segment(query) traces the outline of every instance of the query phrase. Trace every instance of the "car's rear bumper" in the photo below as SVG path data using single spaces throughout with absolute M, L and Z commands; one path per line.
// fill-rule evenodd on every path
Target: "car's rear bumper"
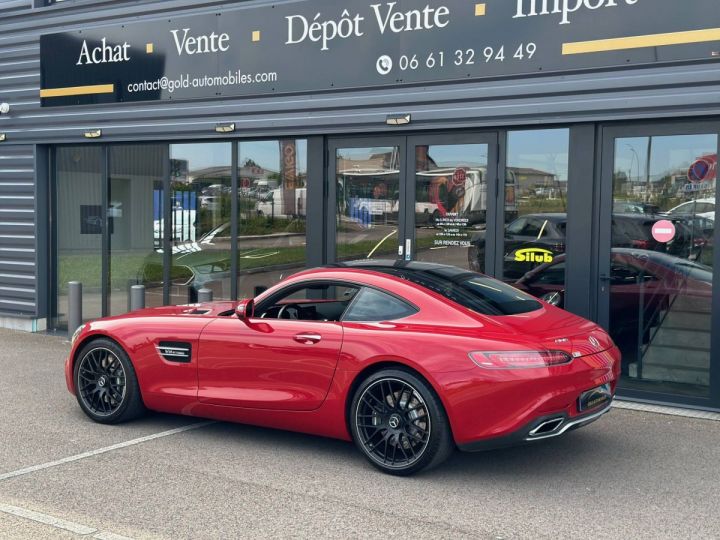
M 560 436 L 567 432 L 590 424 L 608 412 L 612 406 L 611 402 L 598 409 L 572 418 L 566 412 L 541 416 L 530 422 L 520 429 L 510 434 L 490 439 L 476 441 L 457 445 L 460 450 L 468 452 L 475 452 L 521 445 Z M 553 429 L 539 433 L 538 429 L 551 424 Z
M 544 421 L 558 419 L 556 429 L 544 430 L 542 434 L 556 436 L 588 422 L 575 422 L 576 419 L 584 419 L 595 413 L 596 409 L 584 410 L 578 405 L 581 394 L 596 388 L 607 385 L 609 394 L 614 395 L 620 371 L 620 352 L 615 346 L 606 351 L 576 358 L 569 364 L 545 369 L 489 370 L 479 368 L 462 372 L 438 374 L 435 382 L 439 385 L 456 444 L 460 447 L 490 447 L 525 442 L 524 438 L 539 439 L 539 433 L 532 436 L 530 432 Z

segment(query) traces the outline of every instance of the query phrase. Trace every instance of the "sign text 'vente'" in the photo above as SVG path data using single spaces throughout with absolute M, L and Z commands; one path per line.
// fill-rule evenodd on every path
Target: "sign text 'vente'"
M 336 39 L 345 39 L 364 36 L 363 22 L 367 19 L 359 14 L 352 16 L 346 8 L 338 20 L 328 19 L 323 20 L 322 13 L 317 13 L 311 21 L 303 15 L 292 15 L 286 17 L 288 28 L 288 38 L 285 45 L 295 45 L 306 41 L 321 42 L 321 51 L 329 50 L 328 44 Z M 424 31 L 446 28 L 450 23 L 450 9 L 446 6 L 431 7 L 429 4 L 422 8 L 400 11 L 396 9 L 397 2 L 388 2 L 384 4 L 371 4 L 370 8 L 381 35 L 388 33 L 400 34 L 405 32 Z
M 230 37 L 227 33 L 217 34 L 214 32 L 208 35 L 201 35 L 195 36 L 189 35 L 191 28 L 184 28 L 180 37 L 180 30 L 175 29 L 171 31 L 179 57 L 185 54 L 189 55 L 215 53 L 228 51 L 230 47 Z

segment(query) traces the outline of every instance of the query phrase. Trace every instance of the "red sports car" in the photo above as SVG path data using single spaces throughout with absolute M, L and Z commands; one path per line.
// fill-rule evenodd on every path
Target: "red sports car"
M 300 272 L 251 300 L 148 309 L 84 324 L 75 334 L 66 367 L 67 386 L 89 418 L 106 424 L 127 421 L 147 409 L 287 429 L 353 441 L 370 462 L 383 471 L 404 476 L 440 464 L 454 449 L 477 450 L 551 438 L 591 422 L 609 410 L 620 367 L 620 353 L 608 335 L 595 324 L 540 301 L 508 285 L 478 273 L 436 264 L 363 261 Z

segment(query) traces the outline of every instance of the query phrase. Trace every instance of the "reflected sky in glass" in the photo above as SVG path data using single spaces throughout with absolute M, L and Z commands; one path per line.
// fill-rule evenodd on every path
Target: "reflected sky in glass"
M 688 167 L 699 158 L 705 155 L 711 154 L 715 155 L 717 151 L 717 137 L 713 134 L 706 135 L 681 135 L 675 136 L 620 138 L 616 140 L 615 157 L 615 172 L 625 174 L 634 181 L 645 181 L 648 173 L 648 152 L 650 149 L 650 181 L 659 181 L 668 176 L 687 174 Z
M 508 154 L 507 163 L 509 167 L 524 168 L 531 168 L 554 175 L 557 181 L 566 182 L 568 178 L 569 160 L 569 129 L 554 129 L 547 130 L 512 131 L 508 133 Z

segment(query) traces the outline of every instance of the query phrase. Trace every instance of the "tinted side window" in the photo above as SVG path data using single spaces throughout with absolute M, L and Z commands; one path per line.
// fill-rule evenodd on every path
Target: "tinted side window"
M 522 232 L 522 235 L 526 236 L 530 236 L 540 238 L 542 233 L 544 233 L 544 225 L 542 221 L 537 220 L 533 219 L 529 219 L 525 227 Z
M 500 281 L 472 272 L 463 272 L 453 268 L 449 274 L 442 269 L 430 270 L 415 270 L 408 268 L 399 268 L 377 267 L 372 270 L 393 275 L 412 282 L 439 294 L 464 307 L 485 315 L 515 315 L 539 310 L 543 307 L 536 299 Z
M 393 296 L 377 290 L 368 288 L 364 288 L 359 295 L 343 318 L 344 321 L 368 322 L 375 321 L 388 321 L 403 318 L 418 312 L 414 307 Z
M 331 283 L 327 284 L 315 284 L 287 289 L 264 301 L 255 308 L 254 317 L 273 319 L 284 319 L 314 321 L 339 321 L 359 289 L 357 287 Z
M 699 208 L 695 211 L 698 213 L 703 213 L 710 212 L 714 211 L 714 204 L 710 203 L 700 203 L 696 206 Z
M 523 230 L 525 226 L 527 220 L 524 218 L 522 218 L 517 220 L 510 224 L 507 228 L 507 233 L 513 235 L 520 235 Z

